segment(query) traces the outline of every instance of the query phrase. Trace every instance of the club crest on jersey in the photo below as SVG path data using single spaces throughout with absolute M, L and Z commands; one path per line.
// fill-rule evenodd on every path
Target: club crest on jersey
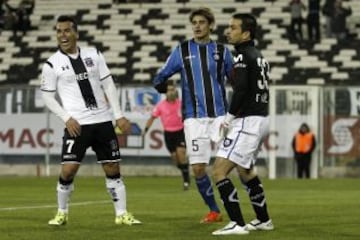
M 216 51 L 213 53 L 213 57 L 215 61 L 218 61 L 220 58 L 219 53 L 220 52 Z
M 90 58 L 85 58 L 84 61 L 87 67 L 93 67 L 94 65 L 93 60 L 89 57 Z

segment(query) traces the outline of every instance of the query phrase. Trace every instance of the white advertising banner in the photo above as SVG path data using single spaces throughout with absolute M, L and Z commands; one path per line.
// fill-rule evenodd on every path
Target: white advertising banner
M 4 113 L 0 115 L 0 154 L 14 155 L 41 154 L 45 154 L 49 145 L 50 154 L 60 154 L 61 150 L 64 123 L 52 114 L 48 117 L 46 113 L 31 113 L 14 114 Z M 155 89 L 151 87 L 124 87 L 118 89 L 120 96 L 119 100 L 125 116 L 132 122 L 132 133 L 129 135 L 118 135 L 122 156 L 168 156 L 169 154 L 166 149 L 163 138 L 163 131 L 159 120 L 156 120 L 146 136 L 142 136 L 141 132 L 154 107 L 164 96 L 157 93 Z M 291 142 L 293 136 L 302 122 L 306 122 L 308 116 L 290 115 L 280 115 L 275 118 L 277 132 L 270 133 L 264 144 L 260 153 L 260 157 L 267 157 L 269 149 L 275 150 L 278 157 L 292 157 Z M 37 106 L 43 106 L 42 99 L 37 93 Z M 230 98 L 231 91 L 227 88 L 227 93 Z M 354 103 L 358 98 L 352 97 Z M 90 149 L 87 154 L 93 154 Z M 358 96 L 358 94 L 353 93 L 352 96 Z M 273 147 L 268 143 L 273 142 Z M 275 141 L 268 141 L 270 139 Z
M 55 115 L 50 114 L 48 125 L 47 120 L 47 116 L 44 112 L 38 114 L 0 114 L 1 123 L 0 126 L 0 154 L 13 155 L 25 155 L 34 154 L 38 155 L 45 154 L 47 150 L 47 146 L 49 146 L 50 154 L 60 154 L 61 150 L 62 140 L 64 125 Z M 131 114 L 126 114 L 132 124 L 132 133 L 129 135 L 118 135 L 121 152 L 123 156 L 168 156 L 169 154 L 166 149 L 163 137 L 163 131 L 159 120 L 154 121 L 153 125 L 145 136 L 141 135 L 142 130 L 149 115 L 146 115 L 142 118 L 133 118 Z M 267 138 L 259 156 L 266 157 L 268 149 L 276 149 L 278 156 L 287 157 L 292 157 L 291 146 L 291 139 L 300 124 L 298 117 L 289 115 L 291 116 L 281 116 L 277 118 L 278 129 L 283 129 L 283 131 L 274 133 L 270 133 L 269 138 L 275 138 L 276 146 L 270 146 Z M 87 154 L 94 154 L 90 149 Z M 49 126 L 49 131 L 46 130 Z
M 51 154 L 61 154 L 62 139 L 64 127 L 64 123 L 54 115 L 50 113 L 49 124 L 47 124 L 47 117 L 45 113 L 40 114 L 0 114 L 0 154 L 13 155 L 45 154 L 48 146 Z M 132 155 L 130 156 L 144 155 L 167 156 L 168 154 L 164 145 L 162 130 L 160 121 L 156 120 L 146 136 L 141 136 L 141 131 L 145 123 L 146 119 L 130 119 L 132 123 L 132 129 L 133 133 L 129 135 L 118 135 L 122 155 Z M 93 154 L 90 149 L 87 154 Z M 49 129 L 47 132 L 47 125 Z

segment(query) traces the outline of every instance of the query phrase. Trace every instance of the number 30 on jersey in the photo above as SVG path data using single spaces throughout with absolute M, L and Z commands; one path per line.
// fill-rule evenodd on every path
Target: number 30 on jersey
M 261 77 L 262 78 L 258 79 L 257 83 L 258 87 L 260 90 L 269 89 L 268 84 L 270 68 L 269 63 L 266 61 L 267 60 L 261 57 L 258 57 L 257 60 L 257 64 L 260 69 L 260 75 Z

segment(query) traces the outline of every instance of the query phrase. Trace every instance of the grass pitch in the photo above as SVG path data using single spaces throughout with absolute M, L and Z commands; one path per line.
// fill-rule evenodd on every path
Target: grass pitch
M 72 196 L 68 225 L 60 227 L 47 226 L 47 221 L 54 216 L 56 209 L 56 194 L 55 190 L 56 178 L 14 177 L 0 177 L 0 240 L 32 240 L 55 240 L 59 239 L 74 240 L 84 239 L 88 240 L 97 239 L 175 240 L 230 239 L 254 239 L 291 240 L 295 239 L 318 240 L 341 240 L 360 239 L 360 179 L 284 180 L 263 180 L 266 193 L 269 211 L 276 229 L 270 232 L 252 232 L 248 235 L 242 236 L 212 236 L 211 232 L 227 224 L 228 218 L 222 205 L 221 208 L 225 219 L 223 223 L 204 225 L 198 222 L 207 211 L 193 183 L 189 191 L 183 192 L 180 177 L 129 177 L 124 179 L 127 188 L 128 210 L 144 223 L 138 226 L 115 226 L 114 221 L 114 212 L 112 204 L 105 188 L 104 178 L 92 177 L 78 177 L 75 181 L 75 191 Z M 247 196 L 237 179 L 233 179 L 239 193 L 243 213 L 246 221 L 252 220 L 254 215 Z M 214 188 L 218 203 L 220 204 L 218 192 Z

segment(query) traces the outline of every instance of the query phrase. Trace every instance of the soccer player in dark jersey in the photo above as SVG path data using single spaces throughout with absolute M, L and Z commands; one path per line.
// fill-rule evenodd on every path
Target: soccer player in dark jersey
M 47 224 L 58 226 L 66 224 L 68 220 L 69 200 L 74 187 L 73 181 L 83 159 L 87 148 L 91 147 L 96 154 L 98 162 L 101 164 L 106 176 L 106 187 L 113 201 L 115 212 L 115 223 L 130 225 L 142 223 L 126 210 L 126 193 L 125 186 L 120 174 L 119 162 L 121 158 L 117 139 L 112 122 L 113 118 L 120 130 L 127 131 L 130 127 L 130 123 L 123 115 L 119 105 L 119 99 L 109 70 L 102 54 L 94 48 L 85 48 L 77 46 L 78 33 L 76 20 L 69 16 L 59 16 L 56 25 L 56 35 L 59 48 L 46 62 L 43 66 L 42 73 L 41 89 L 44 101 L 47 107 L 60 118 L 62 119 L 65 125 L 63 140 L 61 167 L 60 175 L 57 185 L 57 193 L 58 211 L 54 218 L 50 220 Z M 57 91 L 62 104 L 57 101 L 55 97 Z
M 216 141 L 219 127 L 227 110 L 227 106 L 225 92 L 225 84 L 226 76 L 230 76 L 232 65 L 232 57 L 230 51 L 224 45 L 212 40 L 209 35 L 214 27 L 215 19 L 213 14 L 209 8 L 200 8 L 192 11 L 189 17 L 193 32 L 193 38 L 182 43 L 175 47 L 165 63 L 153 80 L 153 84 L 158 91 L 165 93 L 167 84 L 166 81 L 175 73 L 181 73 L 182 105 L 182 113 L 184 120 L 184 127 L 187 150 L 187 154 L 196 180 L 196 184 L 203 199 L 210 209 L 209 213 L 200 222 L 207 223 L 221 221 L 220 211 L 215 201 L 210 179 L 207 174 L 206 167 L 209 163 L 211 154 L 211 140 Z
M 250 230 L 272 230 L 274 227 L 268 214 L 265 196 L 262 184 L 253 168 L 255 164 L 258 151 L 262 142 L 263 138 L 267 133 L 268 125 L 268 113 L 269 91 L 268 83 L 269 79 L 269 65 L 258 49 L 254 45 L 254 41 L 257 25 L 255 17 L 249 14 L 234 14 L 230 21 L 226 34 L 229 43 L 235 46 L 235 50 L 232 80 L 233 86 L 233 94 L 228 112 L 220 128 L 224 138 L 219 148 L 213 168 L 213 175 L 218 189 L 229 217 L 230 221 L 225 227 L 211 233 L 215 235 L 248 234 Z M 245 186 L 249 195 L 251 203 L 256 214 L 256 219 L 246 225 L 241 212 L 237 191 L 228 175 L 236 167 L 242 182 Z

